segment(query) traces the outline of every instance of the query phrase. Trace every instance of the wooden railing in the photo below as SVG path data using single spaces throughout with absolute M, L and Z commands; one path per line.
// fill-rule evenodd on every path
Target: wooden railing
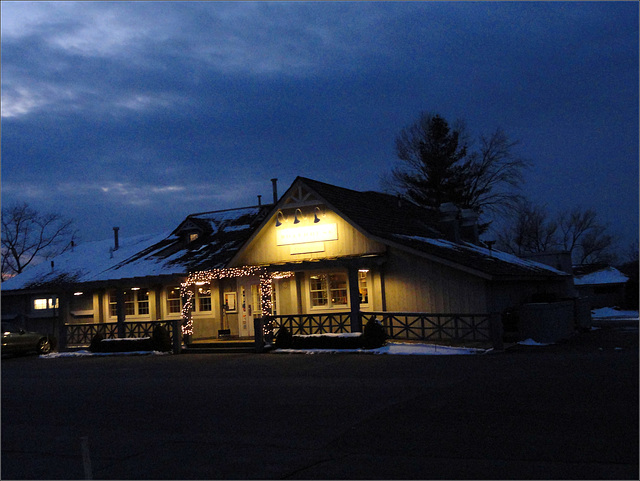
M 502 332 L 500 317 L 487 314 L 451 314 L 429 313 L 387 312 L 360 312 L 361 324 L 363 328 L 369 320 L 377 320 L 383 325 L 389 338 L 396 340 L 475 342 L 490 342 L 497 346 L 501 346 Z M 336 313 L 325 313 L 294 315 L 280 315 L 264 317 L 271 334 L 275 334 L 280 327 L 285 327 L 294 335 L 301 335 L 331 333 L 346 333 L 351 332 L 351 316 L 349 312 L 340 312 Z
M 361 312 L 363 326 L 371 319 L 378 320 L 384 327 L 390 339 L 407 340 L 438 341 L 455 341 L 459 342 L 470 341 L 492 341 L 490 314 L 455 314 L 421 313 Z
M 334 313 L 320 313 L 296 315 L 279 315 L 269 316 L 266 319 L 270 320 L 273 332 L 277 332 L 280 327 L 285 327 L 290 331 L 292 335 L 300 335 L 334 333 L 347 333 L 351 332 L 351 317 L 350 312 L 336 312 Z
M 118 338 L 118 324 L 114 322 L 109 323 L 94 323 L 72 324 L 65 324 L 66 332 L 66 347 L 85 347 L 89 346 L 94 336 L 99 333 L 106 339 Z M 173 344 L 173 327 L 174 321 L 129 321 L 124 323 L 125 338 L 134 338 L 151 337 L 153 333 L 154 328 L 159 325 L 165 327 L 168 331 Z

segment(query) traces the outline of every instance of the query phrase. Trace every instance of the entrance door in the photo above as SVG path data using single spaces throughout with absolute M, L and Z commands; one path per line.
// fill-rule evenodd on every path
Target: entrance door
M 262 316 L 261 308 L 259 282 L 258 278 L 249 278 L 240 282 L 240 290 L 239 288 L 240 299 L 239 303 L 240 305 L 238 318 L 239 328 L 238 332 L 241 337 L 252 337 L 255 335 L 254 324 L 254 318 Z

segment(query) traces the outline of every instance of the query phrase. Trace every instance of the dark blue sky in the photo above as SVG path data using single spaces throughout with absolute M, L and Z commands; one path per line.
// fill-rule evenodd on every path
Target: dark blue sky
M 415 121 L 423 110 L 438 113 L 452 122 L 462 118 L 473 135 L 490 133 L 499 127 L 520 143 L 518 153 L 533 162 L 523 187 L 525 194 L 553 210 L 582 206 L 596 209 L 601 221 L 609 223 L 623 250 L 638 237 L 639 92 L 638 2 L 308 2 L 275 3 L 267 2 L 2 2 L 2 205 L 24 200 L 41 211 L 58 211 L 76 220 L 83 240 L 107 239 L 118 224 L 122 236 L 171 230 L 189 213 L 256 204 L 258 193 L 271 200 L 271 177 L 279 178 L 280 193 L 299 175 L 359 190 L 382 190 L 381 179 L 395 164 L 394 140 L 400 130 Z

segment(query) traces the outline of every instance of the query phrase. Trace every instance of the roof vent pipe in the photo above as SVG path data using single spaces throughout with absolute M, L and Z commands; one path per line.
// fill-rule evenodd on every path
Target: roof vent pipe
M 113 251 L 118 250 L 119 246 L 119 237 L 118 235 L 119 227 L 113 227 L 114 235 L 114 247 Z
M 277 178 L 272 178 L 271 180 L 273 187 L 273 203 L 276 204 L 278 199 L 277 184 Z
M 261 203 L 261 199 L 262 195 L 257 195 L 258 199 L 258 206 L 259 206 L 263 205 Z

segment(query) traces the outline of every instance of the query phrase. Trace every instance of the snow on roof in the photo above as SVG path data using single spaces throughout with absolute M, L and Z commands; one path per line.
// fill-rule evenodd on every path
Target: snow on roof
M 556 269 L 548 265 L 520 258 L 512 254 L 507 253 L 494 249 L 490 249 L 466 242 L 458 243 L 441 239 L 430 238 L 417 236 L 410 236 L 397 234 L 394 236 L 405 239 L 416 241 L 436 247 L 467 254 L 478 255 L 485 261 L 501 262 L 524 270 L 566 276 L 567 273 Z
M 54 263 L 53 270 L 49 261 L 28 267 L 20 274 L 2 283 L 2 290 L 15 290 L 63 279 L 78 282 L 84 282 L 96 280 L 103 280 L 101 274 L 145 248 L 150 246 L 166 238 L 168 233 L 151 235 L 147 234 L 119 239 L 119 249 L 113 251 L 113 239 L 104 240 L 84 243 L 80 243 L 72 249 L 52 259 Z M 143 273 L 138 275 L 151 275 Z M 122 279 L 122 274 L 117 276 Z
M 575 276 L 574 281 L 574 285 L 585 285 L 608 284 L 614 284 L 625 283 L 630 279 L 614 267 L 610 266 L 609 267 L 587 274 L 579 276 Z

